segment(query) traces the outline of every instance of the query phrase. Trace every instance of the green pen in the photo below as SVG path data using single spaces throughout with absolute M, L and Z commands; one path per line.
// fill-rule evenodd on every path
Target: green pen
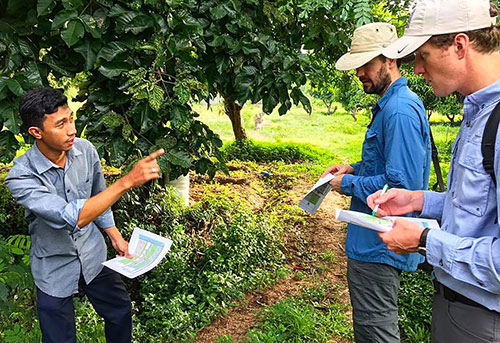
M 385 184 L 382 190 L 382 191 L 381 195 L 386 193 L 387 192 L 389 188 L 388 184 Z M 379 207 L 379 204 L 377 204 L 372 212 L 372 216 L 376 216 L 375 215 Z

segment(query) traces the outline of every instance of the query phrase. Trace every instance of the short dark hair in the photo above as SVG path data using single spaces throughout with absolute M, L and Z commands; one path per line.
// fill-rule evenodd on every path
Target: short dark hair
M 21 100 L 19 106 L 19 112 L 24 125 L 27 129 L 34 126 L 43 129 L 43 123 L 46 115 L 54 113 L 62 106 L 67 106 L 67 98 L 61 90 L 50 88 L 39 88 L 28 91 Z
M 492 25 L 491 27 L 464 32 L 469 38 L 472 44 L 472 46 L 478 53 L 491 53 L 499 50 L 500 42 L 500 29 L 499 25 Z M 432 36 L 429 41 L 432 44 L 442 49 L 446 49 L 452 45 L 456 36 L 459 32 L 455 33 L 445 34 Z M 496 5 L 490 2 L 490 16 L 495 18 L 498 14 L 498 9 Z
M 385 63 L 387 59 L 387 57 L 383 55 L 380 55 L 378 56 L 383 63 Z M 401 59 L 397 59 L 396 62 L 398 69 L 401 67 L 402 61 Z

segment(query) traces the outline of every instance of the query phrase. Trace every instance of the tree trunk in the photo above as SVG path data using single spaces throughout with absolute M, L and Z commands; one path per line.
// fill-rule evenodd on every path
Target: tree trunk
M 332 103 L 326 103 L 327 109 L 327 115 L 331 115 L 332 114 L 331 109 Z
M 233 132 L 235 136 L 235 139 L 240 141 L 247 139 L 247 135 L 244 126 L 243 119 L 241 115 L 241 111 L 242 107 L 233 101 L 232 101 L 224 97 L 224 107 L 225 113 L 230 119 L 232 124 Z
M 353 118 L 356 123 L 357 121 L 357 117 L 356 115 L 358 108 L 356 104 L 353 109 L 350 112 L 350 113 Z

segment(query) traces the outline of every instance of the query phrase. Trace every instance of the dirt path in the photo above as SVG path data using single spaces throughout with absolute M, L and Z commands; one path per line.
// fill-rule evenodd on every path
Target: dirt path
M 216 320 L 209 326 L 199 330 L 196 340 L 197 343 L 207 343 L 217 342 L 217 337 L 228 335 L 236 342 L 240 342 L 246 334 L 246 330 L 254 326 L 257 321 L 256 311 L 261 307 L 271 305 L 287 297 L 299 294 L 304 286 L 311 286 L 313 282 L 318 282 L 318 276 L 301 278 L 295 278 L 296 269 L 306 268 L 311 256 L 318 256 L 322 253 L 329 252 L 333 253 L 335 261 L 329 270 L 324 272 L 319 278 L 328 280 L 336 286 L 336 296 L 350 311 L 346 275 L 346 260 L 344 251 L 345 225 L 335 220 L 335 208 L 346 207 L 348 200 L 344 197 L 332 192 L 326 198 L 315 216 L 307 216 L 307 225 L 292 229 L 285 238 L 285 245 L 290 257 L 289 265 L 292 272 L 289 277 L 265 289 L 252 292 L 238 305 Z M 264 202 L 251 191 L 251 177 L 236 178 L 234 188 L 236 192 L 245 192 L 252 205 L 257 207 Z M 289 192 L 290 200 L 296 203 L 310 188 L 311 182 L 299 179 L 299 181 Z M 216 182 L 227 184 L 231 181 L 223 177 Z M 195 186 L 192 193 L 196 193 L 201 190 Z

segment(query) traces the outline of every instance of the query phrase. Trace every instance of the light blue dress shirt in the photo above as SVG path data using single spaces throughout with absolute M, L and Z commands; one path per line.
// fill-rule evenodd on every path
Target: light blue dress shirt
M 106 260 L 106 245 L 102 234 L 98 228 L 108 228 L 115 225 L 113 215 L 110 208 L 94 221 L 82 228 L 77 226 L 78 217 L 86 200 L 102 191 L 106 188 L 99 157 L 96 150 L 91 143 L 83 139 L 76 138 L 73 148 L 67 152 L 66 164 L 64 169 L 54 164 L 41 153 L 36 144 L 23 155 L 15 160 L 12 168 L 4 181 L 16 201 L 25 208 L 25 215 L 28 222 L 32 243 L 30 254 L 31 269 L 36 286 L 46 294 L 56 297 L 67 297 L 77 292 L 80 273 L 88 285 L 103 268 L 101 263 Z
M 430 170 L 430 162 L 431 158 L 429 124 L 423 104 L 416 94 L 409 89 L 405 77 L 396 80 L 372 109 L 373 119 L 368 127 L 363 145 L 361 161 L 352 165 L 355 175 L 345 174 L 340 185 L 344 194 L 352 196 L 350 209 L 357 211 L 371 214 L 371 210 L 366 203 L 366 198 L 387 184 L 392 188 L 404 188 L 412 190 L 420 190 L 427 189 Z M 375 231 L 351 224 L 349 223 L 346 240 L 346 255 L 350 258 L 363 262 L 384 263 L 405 271 L 414 271 L 423 260 L 422 256 L 416 253 L 400 255 L 388 250 L 386 246 Z
M 441 230 L 430 230 L 427 239 L 427 259 L 434 267 L 435 276 L 438 281 L 457 292 L 493 310 L 500 312 L 500 227 L 498 223 L 500 191 L 500 184 L 495 188 L 490 176 L 485 171 L 482 164 L 481 142 L 486 123 L 493 109 L 500 99 L 500 80 L 495 83 L 466 97 L 464 103 L 464 119 L 452 149 L 452 157 L 448 180 L 448 191 L 444 193 L 424 192 L 424 206 L 420 216 L 424 217 L 442 219 Z M 494 168 L 496 177 L 500 181 L 500 138 L 497 133 Z

